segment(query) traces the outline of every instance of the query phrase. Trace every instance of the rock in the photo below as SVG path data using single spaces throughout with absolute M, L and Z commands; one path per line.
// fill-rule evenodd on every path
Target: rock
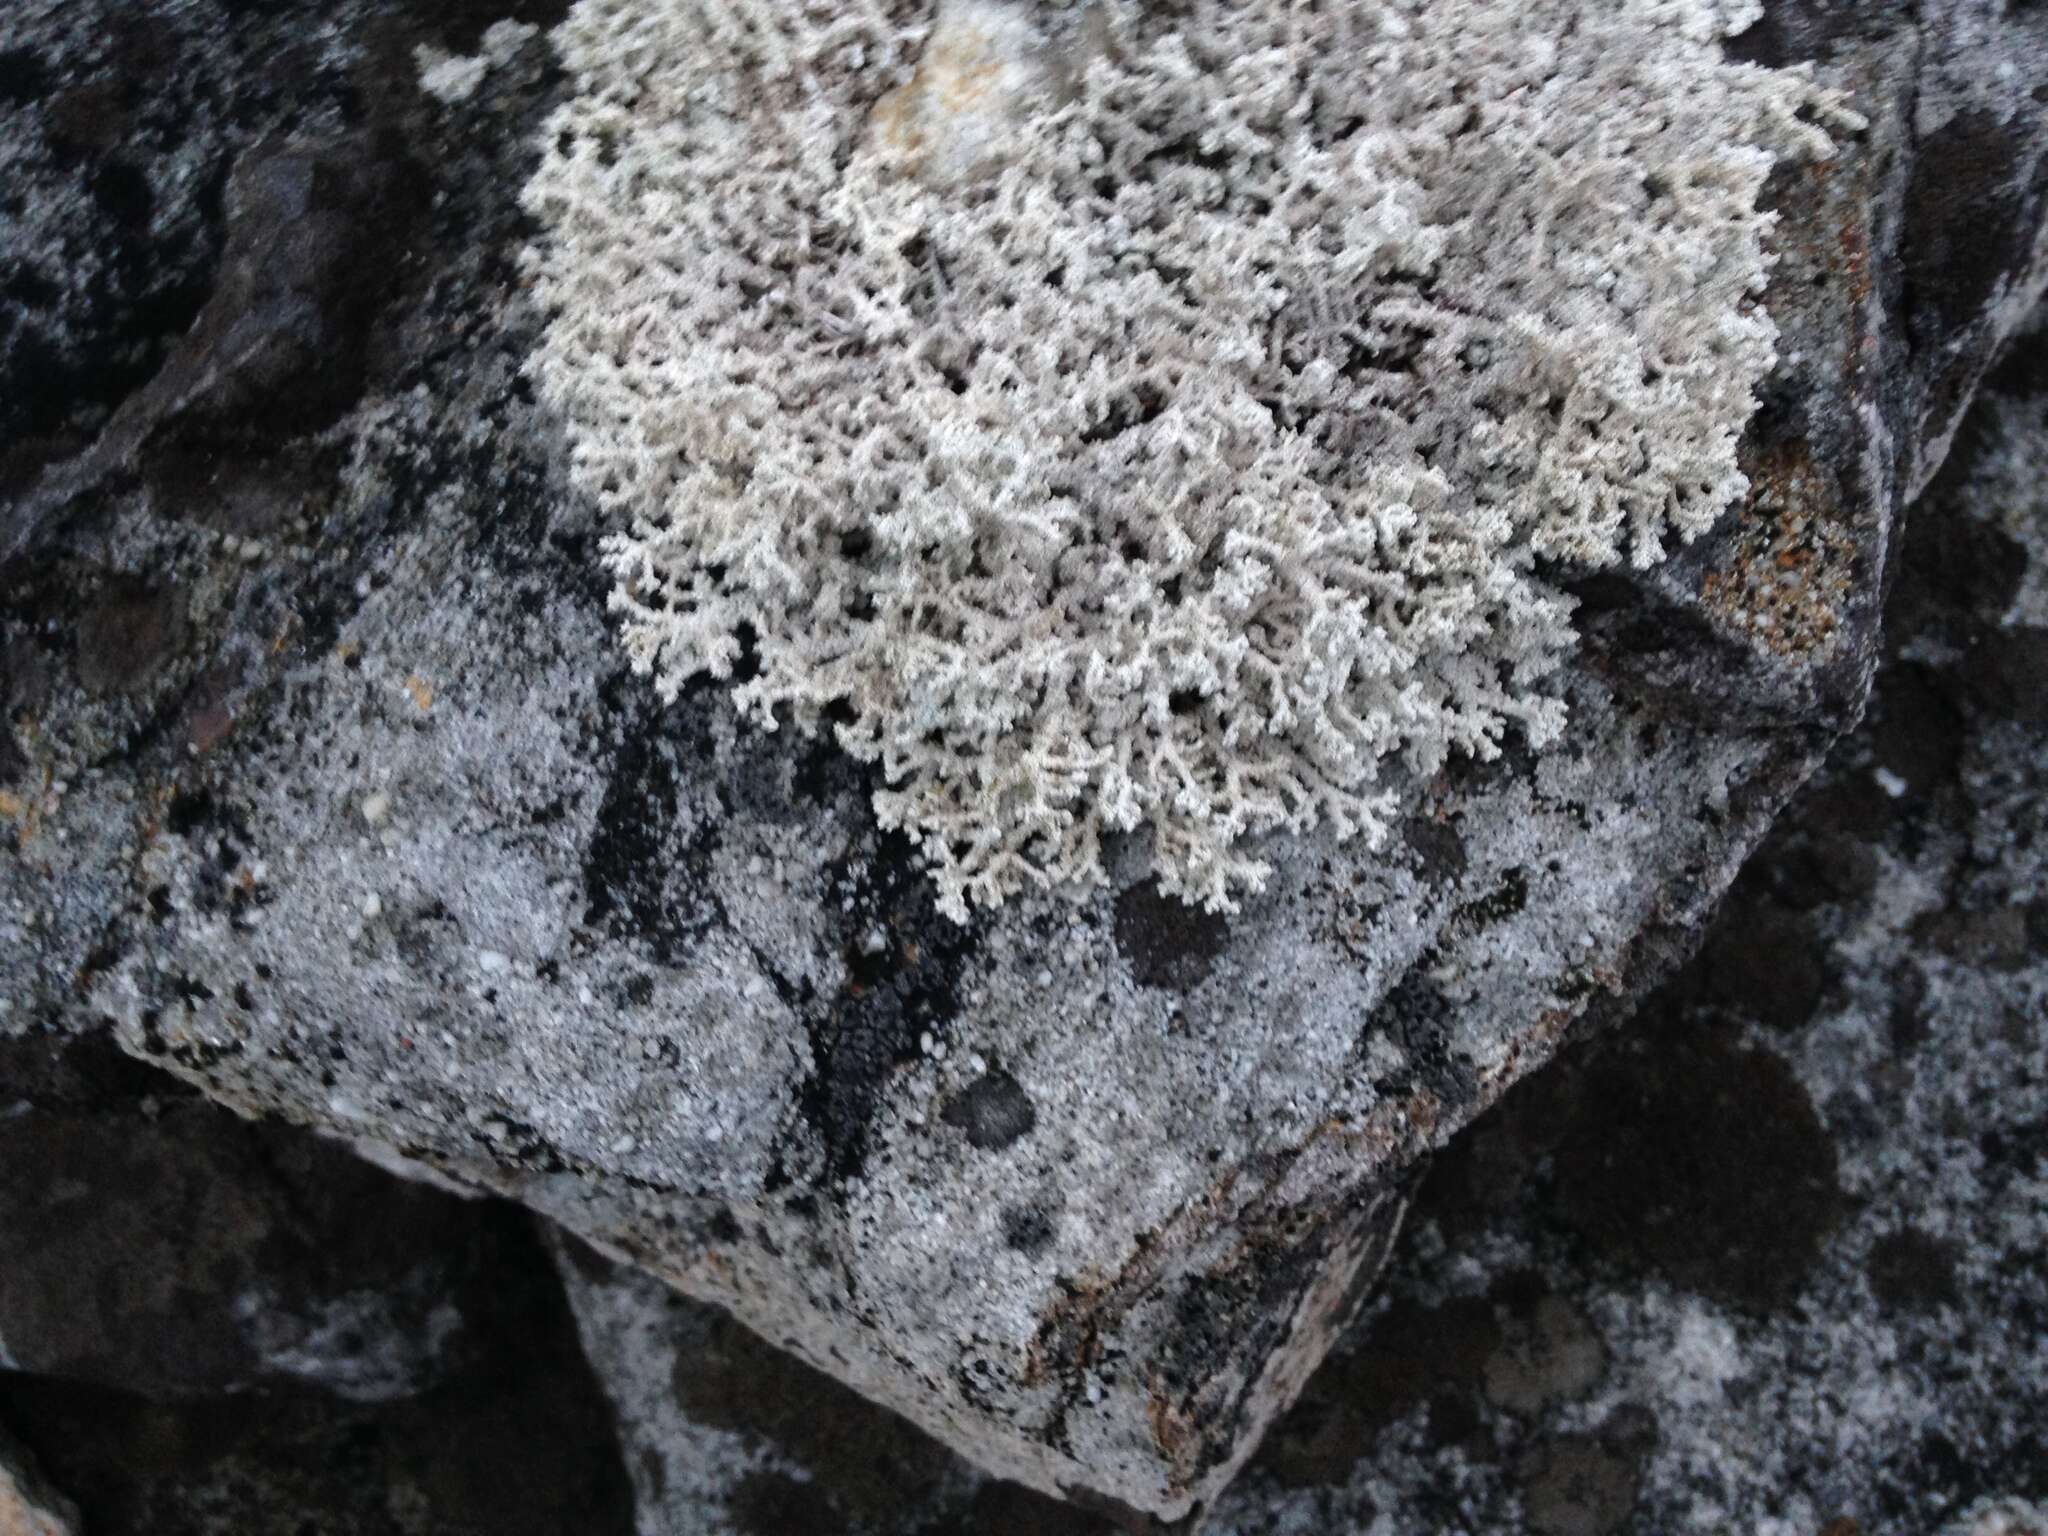
M 1979 1503 L 1945 1529 L 1944 1536 L 2039 1536 L 2048 1531 L 2048 1509 L 2037 1503 L 2022 1499 L 1986 1500 Z
M 1650 576 L 1583 584 L 1584 654 L 1564 682 L 1580 748 L 1451 774 L 1428 786 L 1413 834 L 1377 858 L 1312 839 L 1278 846 L 1273 888 L 1227 923 L 1171 913 L 1122 860 L 1118 886 L 1088 906 L 1023 902 L 964 928 L 942 919 L 900 843 L 875 831 L 864 774 L 834 753 L 742 730 L 710 691 L 662 709 L 621 664 L 609 633 L 591 511 L 566 493 L 557 439 L 518 372 L 536 329 L 511 277 L 524 229 L 513 202 L 557 82 L 538 38 L 489 70 L 459 111 L 416 89 L 415 47 L 474 52 L 392 0 L 270 7 L 256 26 L 223 0 L 194 0 L 160 22 L 179 67 L 142 72 L 94 49 L 112 0 L 35 0 L 10 45 L 49 97 L 112 91 L 240 191 L 216 205 L 156 159 L 135 164 L 154 227 L 186 229 L 194 290 L 97 402 L 80 385 L 0 492 L 0 656 L 5 656 L 0 943 L 12 1028 L 113 1026 L 124 1047 L 245 1110 L 281 1114 L 502 1190 L 703 1299 L 1010 1478 L 1170 1520 L 1208 1506 L 1316 1366 L 1387 1251 L 1421 1159 L 1575 1035 L 1617 1017 L 1682 954 L 1774 814 L 1862 706 L 1902 499 L 1938 464 L 1962 403 L 2039 286 L 2041 15 L 1990 16 L 1973 3 L 1774 6 L 1754 50 L 1812 49 L 1873 120 L 1839 160 L 1778 178 L 1780 370 L 1744 451 L 1756 492 L 1715 534 Z M 40 176 L 7 333 L 127 337 L 136 322 L 69 282 L 66 125 L 46 103 L 12 123 L 4 153 Z M 323 206 L 392 217 L 408 236 L 387 282 L 342 281 L 365 257 L 348 212 L 304 231 L 323 250 L 261 278 L 248 255 L 290 247 L 278 211 Z M 293 203 L 296 168 L 330 168 L 342 201 Z M 2021 633 L 1995 674 L 2016 699 L 2034 665 Z M 1953 187 L 1983 190 L 1995 217 L 1945 220 Z M 1881 787 L 1856 799 L 1844 833 L 1890 815 Z M 78 463 L 95 466 L 61 497 L 39 488 Z
M 45 1484 L 25 1451 L 0 1432 L 0 1536 L 75 1536 L 79 1529 L 77 1511 L 64 1498 Z
M 0 1367 L 97 1383 L 151 1397 L 195 1397 L 257 1388 L 312 1387 L 360 1402 L 411 1396 L 429 1388 L 473 1353 L 497 1308 L 498 1273 L 517 1244 L 517 1215 L 398 1180 L 307 1132 L 250 1125 L 114 1051 L 102 1038 L 16 1037 L 0 1044 Z
M 990 1482 L 915 1427 L 755 1336 L 718 1309 L 689 1300 L 631 1267 L 614 1264 L 573 1239 L 558 1241 L 562 1274 L 586 1352 L 612 1403 L 635 1492 L 640 1530 L 722 1536 L 781 1536 L 787 1532 L 845 1530 L 1080 1536 L 1114 1527 L 1017 1485 Z
M 2048 732 L 1970 687 L 1984 633 L 2040 624 L 2048 596 L 2048 330 L 2022 334 L 1958 437 L 1954 460 L 1909 515 L 1870 714 L 1785 810 L 1735 888 L 1700 958 L 1651 996 L 1628 1031 L 1575 1044 L 1456 1140 L 1419 1190 L 1385 1294 L 1335 1350 L 1210 1517 L 1212 1534 L 1368 1528 L 1377 1517 L 1414 1529 L 2013 1533 L 2039 1528 L 2048 1383 L 2041 1319 L 2048 1316 L 2048 1076 L 2042 1071 L 2048 947 L 1981 942 L 1983 914 L 2030 910 L 2048 884 Z M 1894 793 L 1880 783 L 1899 721 L 1918 717 L 1929 694 L 1954 701 L 1946 768 Z M 1786 919 L 1803 953 L 1789 968 L 1829 978 L 1816 1003 L 1796 1023 L 1776 1008 L 1787 942 L 1761 943 L 1742 967 L 1721 934 L 1764 933 Z M 1600 1352 L 1592 1390 L 1535 1403 L 1506 1365 L 1550 1359 L 1544 1379 L 1572 1381 L 1577 1327 L 1545 1328 L 1545 1310 L 1582 1320 Z M 1818 857 L 1856 850 L 1876 878 L 1816 882 Z M 1624 1410 L 1655 1442 L 1610 1432 Z
M 34 1450 L 42 1465 L 78 1504 L 82 1533 L 169 1532 L 256 1536 L 442 1536 L 495 1533 L 499 1536 L 630 1536 L 635 1530 L 631 1496 L 604 1398 L 578 1350 L 575 1331 L 546 1251 L 519 1219 L 519 1239 L 505 1246 L 491 1276 L 501 1304 L 481 1325 L 481 1346 L 426 1392 L 397 1400 L 367 1403 L 291 1386 L 156 1402 L 106 1387 L 49 1377 L 0 1372 L 0 1424 Z

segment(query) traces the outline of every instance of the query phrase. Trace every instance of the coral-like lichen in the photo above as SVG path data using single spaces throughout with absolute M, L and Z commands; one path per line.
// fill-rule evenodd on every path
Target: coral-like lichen
M 1836 109 L 1801 76 L 1724 62 L 1717 40 L 1753 12 L 1728 0 L 1370 0 L 1322 6 L 1263 1 L 581 0 L 555 38 L 574 81 L 526 197 L 543 230 L 531 267 L 548 322 L 533 373 L 567 424 L 575 473 L 618 528 L 606 547 L 629 652 L 666 695 L 700 672 L 733 679 L 750 628 L 756 653 L 733 697 L 759 723 L 822 730 L 883 771 L 877 813 L 921 844 L 954 916 L 1027 886 L 1099 878 L 1101 837 L 1148 827 L 1165 888 L 1220 907 L 1267 873 L 1245 838 L 1321 824 L 1376 840 L 1390 822 L 1398 772 L 1431 773 L 1454 751 L 1490 758 L 1511 726 L 1541 746 L 1565 725 L 1547 681 L 1574 638 L 1548 568 L 1657 562 L 1744 491 L 1735 445 L 1772 356 L 1760 187 L 1776 154 L 1828 152 L 1811 115 Z

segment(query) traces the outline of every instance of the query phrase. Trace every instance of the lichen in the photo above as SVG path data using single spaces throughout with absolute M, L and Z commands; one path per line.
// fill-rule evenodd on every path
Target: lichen
M 550 122 L 526 202 L 542 228 L 528 267 L 548 322 L 531 373 L 566 425 L 575 479 L 614 523 L 606 548 L 627 652 L 667 698 L 707 672 L 763 727 L 823 731 L 882 771 L 876 813 L 921 846 L 952 916 L 1030 887 L 1099 882 L 1103 836 L 1148 830 L 1162 888 L 1222 910 L 1268 873 L 1248 838 L 1321 826 L 1377 844 L 1394 820 L 1401 786 L 1460 753 L 1490 759 L 1513 728 L 1541 748 L 1567 725 L 1551 679 L 1575 638 L 1558 570 L 1657 562 L 1745 491 L 1735 445 L 1773 358 L 1761 185 L 1776 156 L 1830 151 L 1820 127 L 1840 106 L 1798 74 L 1724 62 L 1717 39 L 1754 15 L 1727 0 L 1400 0 L 1312 9 L 1260 0 L 1125 3 L 581 0 L 555 36 L 574 88 Z

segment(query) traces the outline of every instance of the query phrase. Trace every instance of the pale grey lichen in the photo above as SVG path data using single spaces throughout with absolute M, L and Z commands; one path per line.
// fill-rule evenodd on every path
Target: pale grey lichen
M 1811 118 L 1840 110 L 1802 76 L 1724 62 L 1717 41 L 1754 14 L 1731 0 L 1392 0 L 1313 6 L 1267 1 L 581 0 L 555 36 L 573 82 L 525 198 L 542 229 L 529 266 L 548 323 L 532 373 L 567 425 L 575 477 L 615 523 L 606 551 L 629 654 L 667 697 L 708 671 L 758 723 L 822 730 L 883 772 L 876 811 L 922 846 L 953 916 L 1028 886 L 1099 880 L 1102 835 L 1148 828 L 1164 886 L 1221 908 L 1267 873 L 1245 838 L 1320 824 L 1377 841 L 1396 812 L 1395 773 L 1432 774 L 1453 751 L 1491 758 L 1511 726 L 1541 747 L 1566 725 L 1547 683 L 1575 636 L 1550 568 L 1655 563 L 1744 492 L 1735 446 L 1773 357 L 1760 188 L 1777 154 L 1829 152 Z

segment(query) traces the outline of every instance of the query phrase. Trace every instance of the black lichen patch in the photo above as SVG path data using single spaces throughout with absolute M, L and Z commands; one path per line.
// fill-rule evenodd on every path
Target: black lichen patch
M 1527 907 L 1528 883 L 1526 873 L 1517 867 L 1504 872 L 1490 891 L 1459 906 L 1454 912 L 1451 919 L 1463 932 L 1472 933 L 1480 932 L 1522 912 Z
M 1953 503 L 1954 481 L 1961 478 L 1977 448 L 1978 434 L 1966 426 L 1941 475 L 1907 521 L 1888 618 L 1888 640 L 1894 649 L 1928 626 L 1961 622 L 1966 629 L 1988 625 L 2005 613 L 2022 588 L 2029 561 L 2026 548 L 1999 527 L 1985 520 L 1957 515 Z M 1894 661 L 1879 680 L 1880 689 L 1890 689 L 1900 668 Z M 2048 353 L 2048 348 L 2021 349 L 2022 353 Z
M 38 102 L 49 92 L 51 80 L 48 68 L 31 48 L 13 47 L 0 51 L 0 105 L 23 106 Z
M 1385 1038 L 1400 1050 L 1402 1061 L 1376 1084 L 1379 1092 L 1386 1097 L 1401 1098 L 1420 1090 L 1433 1094 L 1442 1106 L 1452 1110 L 1472 1100 L 1478 1084 L 1469 1056 L 1452 1044 L 1454 1008 L 1450 1001 L 1426 978 L 1427 961 L 1413 966 L 1368 1019 L 1354 1054 L 1368 1061 L 1375 1038 Z
M 1910 335 L 1922 346 L 1977 320 L 2000 283 L 2024 263 L 2031 236 L 2033 195 L 2019 180 L 2025 153 L 2022 126 L 1983 109 L 1960 112 L 1919 144 L 1905 191 L 1902 221 L 1903 303 Z
M 1115 933 L 1117 945 L 1141 985 L 1186 993 L 1205 979 L 1227 943 L 1229 931 L 1224 916 L 1185 903 L 1163 892 L 1155 878 L 1129 887 L 1116 900 Z
M 1903 7 L 1889 0 L 1772 0 L 1749 27 L 1725 41 L 1724 51 L 1731 60 L 1782 69 L 1806 62 L 1826 62 L 1845 43 L 1882 36 L 1900 23 Z
M 708 700 L 687 698 L 663 711 L 646 689 L 622 670 L 599 691 L 607 715 L 617 722 L 608 778 L 583 862 L 586 926 L 606 928 L 616 936 L 643 944 L 652 958 L 666 965 L 682 960 L 719 913 L 710 882 L 710 860 L 718 845 L 719 831 L 709 817 L 694 825 L 686 823 L 682 796 L 685 761 L 709 760 Z
M 1766 899 L 1732 903 L 1713 925 L 1699 955 L 1674 984 L 1677 993 L 1783 1032 L 1803 1027 L 1817 1011 L 1828 982 L 1822 942 L 1807 916 Z
M 978 928 L 956 924 L 938 914 L 932 887 L 906 838 L 893 834 L 876 837 L 872 854 L 850 854 L 835 863 L 828 876 L 828 910 L 840 914 L 840 947 L 847 975 L 839 994 L 811 1007 L 806 1019 L 814 1066 L 797 1097 L 804 1119 L 823 1144 L 822 1178 L 837 1183 L 857 1175 L 865 1165 L 870 1126 L 890 1076 L 918 1057 L 923 1034 L 939 1039 L 958 1009 L 957 980 L 978 939 Z
M 1403 840 L 1417 858 L 1419 878 L 1431 884 L 1449 886 L 1463 875 L 1467 866 L 1467 856 L 1463 838 L 1453 825 L 1422 816 L 1408 818 L 1402 829 Z
M 1036 1122 L 1036 1110 L 1022 1085 L 1006 1071 L 995 1069 L 981 1076 L 945 1104 L 940 1117 L 945 1124 L 965 1130 L 970 1145 L 981 1150 L 998 1150 L 1009 1147 L 1030 1133 Z
M 1806 1092 L 1781 1058 L 1763 1050 L 1738 1048 L 1717 1034 L 1665 1034 L 1629 1050 L 1610 1050 L 1587 1068 L 1579 1085 L 1574 1118 L 1557 1147 L 1555 1164 L 1558 1207 L 1569 1225 L 1604 1255 L 1653 1264 L 1674 1282 L 1731 1304 L 1765 1313 L 1793 1301 L 1844 1211 L 1835 1150 Z
M 536 26 L 545 31 L 553 29 L 568 12 L 570 0 L 442 0 L 430 12 L 437 40 L 447 51 L 458 54 L 474 54 L 480 51 L 484 34 L 494 22 L 507 21 Z
M 2048 724 L 2048 627 L 2019 626 L 1991 631 L 1980 638 L 1964 674 L 1974 701 L 1987 716 L 2034 726 Z
M 1054 1212 L 1041 1204 L 1007 1207 L 1001 1215 L 1005 1246 L 1029 1256 L 1035 1256 L 1049 1247 L 1055 1235 Z
M 1875 765 L 1899 778 L 1910 798 L 1921 798 L 1954 781 L 1960 759 L 1963 723 L 1953 683 L 1928 667 L 1910 663 L 1889 667 L 1872 704 L 1870 738 Z
M 1198 1475 L 1222 1461 L 1242 1440 L 1251 1385 L 1248 1381 L 1221 1403 L 1210 1400 L 1220 1361 L 1266 1361 L 1283 1345 L 1307 1295 L 1326 1276 L 1331 1254 L 1345 1235 L 1344 1222 L 1315 1207 L 1274 1207 L 1263 1213 L 1227 1257 L 1202 1272 L 1184 1277 L 1173 1294 L 1173 1322 L 1153 1363 L 1149 1377 L 1154 1393 L 1176 1407 L 1189 1423 L 1193 1443 L 1178 1450 Z
M 268 899 L 267 890 L 250 878 L 244 878 L 244 856 L 254 845 L 246 811 L 216 794 L 212 787 L 199 782 L 182 787 L 170 798 L 163 820 L 164 831 L 184 839 L 203 855 L 190 860 L 190 902 L 193 909 L 206 916 L 225 911 L 238 926 L 245 925 L 250 907 L 263 905 Z

